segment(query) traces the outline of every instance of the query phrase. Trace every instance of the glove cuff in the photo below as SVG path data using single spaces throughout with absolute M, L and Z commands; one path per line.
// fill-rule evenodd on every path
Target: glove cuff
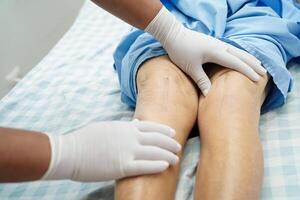
M 49 138 L 49 140 L 51 148 L 51 158 L 50 163 L 48 169 L 41 179 L 42 180 L 50 180 L 67 179 L 71 179 L 72 177 L 74 166 L 73 162 L 75 158 L 74 153 L 74 146 L 75 146 L 73 137 L 68 135 L 69 136 L 60 136 L 56 135 L 46 134 Z
M 149 33 L 159 40 L 161 44 L 165 47 L 168 42 L 169 41 L 174 39 L 173 36 L 178 34 L 179 33 L 183 26 L 176 18 L 176 17 L 163 6 L 159 12 L 156 16 L 149 24 L 144 31 Z

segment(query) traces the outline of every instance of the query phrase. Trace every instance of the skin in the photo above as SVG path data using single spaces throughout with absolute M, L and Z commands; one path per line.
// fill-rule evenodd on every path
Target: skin
M 50 145 L 48 137 L 44 134 L 39 134 L 34 132 L 21 130 L 4 128 L 0 128 L 0 182 L 14 182 L 36 180 L 40 178 L 44 174 L 48 168 L 50 160 L 51 152 Z
M 240 73 L 214 65 L 210 65 L 207 71 L 212 81 L 212 88 L 207 97 L 199 96 L 198 90 L 191 80 L 173 64 L 168 57 L 164 56 L 149 60 L 143 64 L 138 73 L 137 82 L 139 92 L 135 116 L 142 120 L 150 120 L 166 124 L 174 128 L 177 133 L 177 141 L 184 145 L 191 130 L 195 123 L 200 127 L 201 149 L 201 156 L 197 173 L 195 199 L 207 199 L 211 200 L 230 199 L 254 200 L 259 198 L 263 172 L 263 163 L 262 148 L 259 140 L 258 125 L 261 105 L 266 96 L 268 77 L 263 77 L 256 84 Z M 128 200 L 141 199 L 154 199 L 163 200 L 174 199 L 179 166 L 170 168 L 162 174 L 123 179 L 117 182 L 116 199 Z
M 159 0 L 91 0 L 95 3 L 107 11 L 128 23 L 140 29 L 145 29 L 150 22 L 151 22 L 161 9 L 163 5 L 162 4 Z M 142 8 L 148 8 L 146 9 L 140 9 Z
M 164 57 L 153 59 L 145 63 L 138 72 L 137 81 L 139 93 L 138 100 L 135 113 L 135 117 L 141 120 L 149 120 L 163 123 L 170 126 L 176 130 L 176 140 L 182 145 L 184 145 L 187 139 L 188 135 L 196 121 L 198 102 L 198 94 L 197 89 L 193 86 L 193 82 L 188 78 L 174 65 L 170 61 Z M 161 174 L 124 179 L 117 182 L 116 199 L 124 200 L 131 199 L 152 199 L 161 200 L 174 199 L 174 194 L 176 187 L 179 165 L 170 168 Z M 183 98 L 182 95 L 190 97 L 188 98 Z

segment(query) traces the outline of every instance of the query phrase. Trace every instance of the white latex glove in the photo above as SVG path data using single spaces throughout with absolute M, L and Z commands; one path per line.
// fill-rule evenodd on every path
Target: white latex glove
M 77 181 L 103 181 L 123 178 L 123 177 L 140 175 L 145 174 L 159 173 L 167 169 L 169 165 L 173 165 L 177 163 L 179 159 L 175 154 L 181 150 L 181 146 L 172 138 L 175 134 L 174 130 L 166 126 L 151 122 L 144 122 L 135 120 L 131 122 L 102 122 L 91 124 L 70 134 L 59 136 L 48 135 L 50 139 L 51 149 L 52 154 L 49 168 L 42 179 L 46 180 L 65 179 L 69 179 Z
M 206 96 L 211 86 L 211 82 L 204 71 L 202 65 L 209 62 L 218 64 L 225 67 L 233 69 L 242 73 L 254 81 L 260 80 L 258 74 L 264 75 L 267 71 L 262 67 L 260 62 L 255 57 L 248 53 L 235 47 L 210 36 L 185 28 L 164 6 L 157 15 L 146 28 L 145 31 L 149 33 L 158 39 L 167 52 L 171 60 L 196 82 L 202 93 Z

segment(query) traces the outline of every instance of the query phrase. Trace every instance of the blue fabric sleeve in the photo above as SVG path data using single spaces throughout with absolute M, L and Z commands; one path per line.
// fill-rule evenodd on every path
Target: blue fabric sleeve
M 270 7 L 260 4 L 260 6 L 254 3 L 248 3 L 230 16 L 228 17 L 227 21 L 226 30 L 223 37 L 223 40 L 247 51 L 258 58 L 260 60 L 271 76 L 274 83 L 272 88 L 262 107 L 262 113 L 280 106 L 284 103 L 288 92 L 290 91 L 292 82 L 291 75 L 286 68 L 288 61 L 295 57 L 300 56 L 300 41 L 298 36 L 299 32 L 299 25 L 295 20 L 294 22 L 289 19 L 284 19 L 279 16 L 279 14 L 283 14 L 281 10 Z

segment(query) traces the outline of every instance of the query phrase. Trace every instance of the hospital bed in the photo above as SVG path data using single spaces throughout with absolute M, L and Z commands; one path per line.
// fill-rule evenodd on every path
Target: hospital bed
M 113 63 L 112 54 L 116 45 L 123 35 L 129 30 L 129 26 L 108 14 L 90 2 L 86 2 L 73 26 L 43 60 L 17 84 L 15 88 L 5 97 L 0 101 L 0 126 L 6 126 L 46 132 L 53 134 L 65 134 L 75 129 L 94 121 L 115 120 L 130 120 L 133 115 L 133 110 L 120 102 L 120 90 L 116 74 L 113 69 Z M 261 196 L 263 200 L 300 200 L 300 66 L 291 62 L 290 70 L 294 77 L 293 91 L 289 96 L 285 106 L 269 113 L 262 115 L 260 123 L 261 140 L 263 144 L 265 167 L 262 192 Z M 43 182 L 42 181 L 18 184 L 0 184 L 0 199 L 37 199 L 41 200 L 54 199 L 113 199 L 114 182 L 88 183 L 79 183 L 67 181 Z M 185 148 L 176 195 L 176 200 L 192 200 L 193 196 L 196 168 L 199 155 L 199 138 L 197 137 L 189 140 Z

